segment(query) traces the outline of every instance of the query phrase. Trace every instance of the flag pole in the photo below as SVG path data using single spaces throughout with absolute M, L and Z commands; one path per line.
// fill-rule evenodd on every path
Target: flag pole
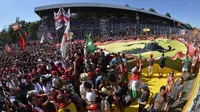
M 57 29 L 56 32 L 56 45 L 58 42 L 58 38 Z

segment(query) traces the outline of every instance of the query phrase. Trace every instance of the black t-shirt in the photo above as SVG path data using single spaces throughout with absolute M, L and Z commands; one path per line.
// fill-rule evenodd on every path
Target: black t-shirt
M 117 78 L 116 80 L 116 75 L 112 72 L 108 74 L 108 80 L 112 82 L 116 82 Z
M 108 62 L 107 58 L 104 56 L 103 55 L 100 59 L 100 62 L 101 68 L 107 68 Z
M 148 99 L 150 95 L 150 91 L 149 90 L 145 93 L 142 93 L 140 99 L 139 97 L 140 102 L 148 102 Z
M 27 105 L 28 105 L 28 101 L 26 97 L 26 94 L 22 93 L 20 93 L 17 98 L 22 104 Z
M 16 112 L 27 112 L 25 108 L 26 107 L 20 106 L 19 109 L 16 110 Z
M 165 65 L 165 57 L 161 57 L 160 60 L 160 66 L 162 69 Z

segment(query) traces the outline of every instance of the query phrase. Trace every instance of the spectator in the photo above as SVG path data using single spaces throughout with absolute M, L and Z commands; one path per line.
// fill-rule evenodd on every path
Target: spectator
M 175 84 L 171 90 L 171 91 L 168 96 L 168 109 L 166 110 L 170 110 L 169 109 L 172 105 L 173 103 L 178 102 L 176 103 L 180 102 L 180 100 L 182 96 L 182 94 L 184 87 L 183 85 L 184 81 L 183 77 L 180 77 L 177 84 Z
M 153 69 L 154 61 L 153 54 L 150 54 L 150 58 L 146 61 L 148 61 L 148 66 L 149 64 L 148 69 L 148 76 L 146 77 L 151 77 L 153 74 Z
M 94 90 L 92 90 L 92 84 L 89 82 L 85 82 L 84 85 L 85 91 L 86 89 L 86 93 L 85 97 L 87 105 L 90 106 L 93 104 L 95 104 L 96 100 L 96 96 Z
M 194 56 L 192 60 L 192 65 L 191 72 L 197 74 L 199 63 L 199 56 L 197 50 L 196 50 L 194 54 Z
M 129 86 L 131 92 L 129 93 L 131 93 L 131 97 L 134 99 L 139 98 L 140 95 L 139 90 L 142 82 L 138 73 L 138 68 L 136 67 L 132 69 L 132 74 L 129 79 L 129 84 L 130 88 Z
M 189 61 L 188 56 L 187 54 L 185 58 L 182 62 L 183 65 L 182 70 L 183 75 L 182 73 L 184 80 L 185 80 L 191 76 L 187 77 L 187 73 L 189 68 L 190 59 Z
M 161 86 L 160 88 L 160 92 L 155 94 L 152 98 L 151 102 L 150 103 L 150 108 L 149 106 L 147 110 L 149 110 L 151 112 L 157 112 L 166 111 L 167 107 L 168 109 L 167 104 L 168 104 L 167 100 L 166 87 L 165 86 Z M 164 105 L 164 109 L 162 108 Z
M 176 79 L 174 71 L 171 71 L 167 79 L 167 83 L 166 88 L 167 86 L 167 91 L 166 92 L 167 94 L 170 93 L 171 90 L 175 83 L 175 79 Z
M 141 87 L 141 92 L 142 92 L 141 96 L 138 101 L 139 105 L 138 112 L 142 112 L 147 104 L 148 103 L 148 99 L 150 94 L 150 91 L 147 85 L 146 84 L 142 84 Z
M 143 63 L 143 60 L 141 55 L 140 53 L 139 58 L 136 58 L 136 66 L 139 67 L 139 70 L 141 73 L 142 76 Z
M 162 55 L 160 59 L 159 70 L 159 78 L 162 78 L 163 74 L 163 72 L 165 65 L 165 57 L 163 52 Z

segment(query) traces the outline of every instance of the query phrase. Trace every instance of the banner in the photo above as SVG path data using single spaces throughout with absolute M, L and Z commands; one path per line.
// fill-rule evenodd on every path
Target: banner
M 197 77 L 193 87 L 192 91 L 188 100 L 183 110 L 183 112 L 199 112 L 200 108 L 200 73 L 199 71 L 198 77 Z
M 195 94 L 195 96 L 193 100 L 192 103 L 189 108 L 188 112 L 199 112 L 200 108 L 200 81 L 198 84 L 197 92 L 193 94 Z
M 143 32 L 149 32 L 151 30 L 149 28 L 145 28 L 144 27 Z

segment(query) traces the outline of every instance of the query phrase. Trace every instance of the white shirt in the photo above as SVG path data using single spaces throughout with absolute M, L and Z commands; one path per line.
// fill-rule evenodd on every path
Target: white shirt
M 40 84 L 39 83 L 35 83 L 37 84 L 34 84 L 34 89 L 39 93 L 40 91 L 44 91 L 43 90 Z
M 40 108 L 35 106 L 34 108 L 33 106 L 33 110 L 37 112 L 45 112 Z
M 79 89 L 81 94 L 84 96 L 86 95 L 86 91 L 83 84 L 81 84 Z M 83 97 L 83 99 L 84 99 L 84 98 Z
M 197 61 L 198 61 L 198 56 L 194 56 L 192 60 L 192 66 L 195 66 Z
M 96 95 L 94 90 L 93 90 L 89 92 L 86 92 L 86 100 L 89 101 L 95 102 L 96 100 Z
M 45 93 L 49 93 L 51 88 L 51 86 L 52 85 L 48 84 L 47 85 L 42 87 L 44 92 Z
M 52 81 L 52 86 L 55 87 L 56 79 L 57 78 L 53 78 Z
M 131 90 L 135 90 L 139 89 L 142 83 L 141 79 L 137 80 L 138 81 L 134 80 L 131 80 L 130 83 L 130 88 Z
M 101 103 L 101 108 L 102 112 L 110 112 L 110 106 L 109 102 L 105 99 L 106 100 L 102 100 Z

